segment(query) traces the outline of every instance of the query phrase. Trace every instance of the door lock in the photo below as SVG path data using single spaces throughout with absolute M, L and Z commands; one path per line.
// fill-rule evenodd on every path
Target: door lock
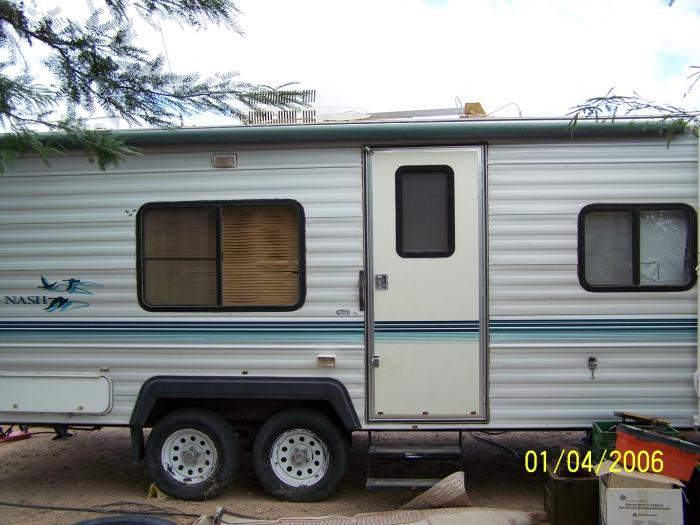
M 372 367 L 377 368 L 379 367 L 380 361 L 379 356 L 372 356 L 370 362 Z
M 376 274 L 375 277 L 375 285 L 376 289 L 384 289 L 384 290 L 388 289 L 388 275 L 386 274 Z
M 589 357 L 588 362 L 588 367 L 591 372 L 591 376 L 590 379 L 595 379 L 595 369 L 596 371 L 598 365 L 597 360 L 595 357 Z

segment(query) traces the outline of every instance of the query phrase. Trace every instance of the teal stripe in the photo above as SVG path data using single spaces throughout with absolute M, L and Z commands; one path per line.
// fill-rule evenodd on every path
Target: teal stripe
M 6 341 L 28 342 L 33 341 L 67 341 L 134 342 L 156 343 L 160 342 L 201 343 L 210 344 L 236 342 L 295 344 L 296 343 L 335 343 L 362 344 L 364 340 L 364 323 L 356 321 L 341 322 L 337 321 L 321 322 L 185 322 L 82 322 L 78 321 L 50 322 L 0 322 L 0 336 Z
M 398 332 L 399 333 L 379 333 L 375 334 L 375 341 L 382 342 L 423 342 L 430 341 L 438 343 L 441 342 L 479 342 L 479 334 L 461 333 L 445 333 L 447 334 Z
M 62 341 L 191 342 L 215 343 L 238 342 L 265 343 L 337 343 L 362 344 L 364 340 L 364 322 L 359 320 L 345 321 L 256 321 L 196 322 L 161 321 L 127 322 L 113 321 L 87 322 L 71 320 L 59 321 L 0 321 L 0 336 L 5 342 Z M 678 319 L 579 319 L 542 320 L 536 319 L 494 320 L 490 322 L 490 341 L 495 342 L 547 342 L 579 340 L 647 342 L 663 342 L 668 341 L 695 342 L 697 335 L 696 318 L 682 318 Z M 379 321 L 375 323 L 375 340 L 382 342 L 449 342 L 454 341 L 475 342 L 479 340 L 479 322 L 474 320 L 462 321 Z
M 267 331 L 245 332 L 196 331 L 167 331 L 131 332 L 103 330 L 86 332 L 82 331 L 45 331 L 2 334 L 3 342 L 29 342 L 40 341 L 53 342 L 68 341 L 157 343 L 161 342 L 203 344 L 218 344 L 248 342 L 254 344 L 268 343 L 283 344 L 311 344 L 340 343 L 360 345 L 364 343 L 364 336 L 363 332 L 355 333 L 345 333 L 333 331 Z
M 403 343 L 419 342 L 423 343 L 430 342 L 438 343 L 445 342 L 479 342 L 479 323 L 476 319 L 469 321 L 377 321 L 374 328 L 375 334 L 375 341 L 380 342 Z
M 606 340 L 644 342 L 695 342 L 697 334 L 697 321 L 694 317 L 680 319 L 612 319 L 558 320 L 493 320 L 490 324 L 490 341 L 495 342 L 539 341 L 548 342 L 560 340 L 592 340 L 601 341 Z

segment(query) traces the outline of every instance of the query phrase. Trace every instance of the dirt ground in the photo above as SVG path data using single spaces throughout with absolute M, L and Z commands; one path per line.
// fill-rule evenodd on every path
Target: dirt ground
M 188 502 L 146 499 L 150 481 L 144 464 L 132 465 L 128 430 L 108 428 L 92 432 L 78 431 L 68 439 L 52 441 L 53 433 L 37 434 L 26 440 L 0 444 L 0 502 L 24 503 L 53 506 L 92 507 L 115 505 L 119 509 L 147 510 L 144 504 L 194 514 L 212 514 L 218 505 L 234 512 L 254 517 L 274 517 L 336 515 L 351 515 L 363 512 L 397 509 L 418 494 L 411 491 L 365 491 L 367 437 L 363 432 L 354 435 L 348 470 L 339 490 L 329 499 L 316 503 L 291 503 L 276 500 L 266 494 L 257 480 L 247 453 L 243 458 L 237 479 L 217 499 L 204 502 Z M 524 470 L 523 458 L 528 450 L 557 452 L 560 446 L 583 447 L 584 432 L 510 432 L 499 434 L 475 433 L 479 437 L 508 446 L 520 455 L 520 459 L 509 451 L 465 433 L 463 440 L 467 490 L 475 505 L 532 511 L 543 509 L 543 490 L 545 475 L 540 471 L 531 475 Z M 92 513 L 26 509 L 0 505 L 0 524 L 66 525 L 100 515 Z M 456 434 L 431 433 L 381 433 L 382 443 L 456 441 Z M 455 463 L 430 466 L 432 476 L 441 477 L 457 469 Z M 194 518 L 168 518 L 181 524 L 191 523 Z M 38 432 L 46 429 L 31 429 Z

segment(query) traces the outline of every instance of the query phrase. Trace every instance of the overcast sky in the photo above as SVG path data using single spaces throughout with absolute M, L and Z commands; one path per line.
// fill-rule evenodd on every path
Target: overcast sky
M 638 93 L 645 98 L 700 109 L 700 85 L 684 100 L 692 65 L 700 65 L 700 0 L 677 0 L 671 8 L 666 0 L 509 0 L 238 0 L 245 37 L 214 26 L 198 33 L 171 23 L 162 23 L 162 36 L 138 24 L 138 35 L 156 52 L 167 51 L 173 72 L 197 71 L 206 75 L 233 70 L 239 71 L 243 80 L 274 85 L 296 80 L 300 87 L 316 89 L 319 112 L 345 108 L 366 112 L 452 107 L 457 102 L 480 101 L 488 113 L 514 101 L 526 116 L 560 116 L 588 97 L 605 94 L 612 87 L 618 94 Z M 516 116 L 519 111 L 511 106 L 497 112 L 497 116 Z M 221 121 L 205 117 L 196 120 L 200 124 Z

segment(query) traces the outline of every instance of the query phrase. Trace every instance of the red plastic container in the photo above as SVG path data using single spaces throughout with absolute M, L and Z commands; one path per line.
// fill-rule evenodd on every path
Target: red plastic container
M 20 431 L 15 431 L 6 435 L 0 434 L 0 443 L 4 442 L 8 442 L 21 440 L 30 438 L 32 433 Z
M 646 451 L 651 459 L 654 452 L 662 451 L 663 470 L 658 473 L 685 481 L 690 480 L 700 457 L 700 446 L 677 438 L 667 436 L 646 430 L 623 424 L 618 424 L 617 429 L 616 448 L 622 455 L 622 461 L 628 467 L 634 467 L 624 457 L 624 452 L 632 451 L 637 460 L 641 451 Z

